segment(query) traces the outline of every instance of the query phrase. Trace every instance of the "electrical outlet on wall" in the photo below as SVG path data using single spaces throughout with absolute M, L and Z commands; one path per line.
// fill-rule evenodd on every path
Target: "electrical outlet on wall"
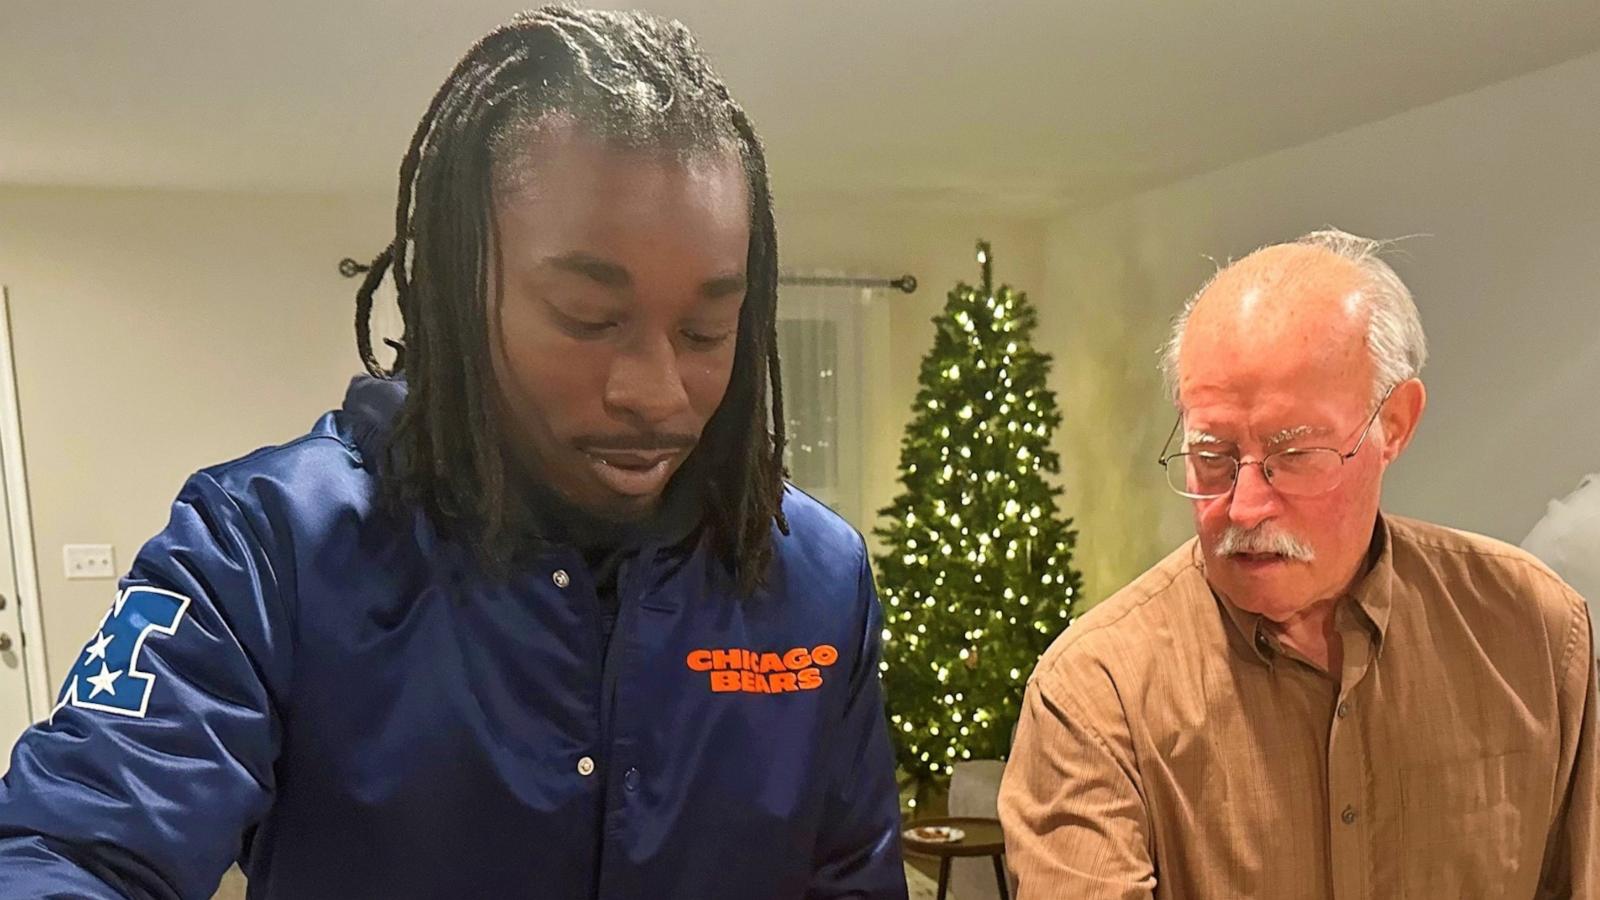
M 64 546 L 65 577 L 70 580 L 87 579 L 114 579 L 116 575 L 115 571 L 114 548 L 109 544 L 71 544 Z

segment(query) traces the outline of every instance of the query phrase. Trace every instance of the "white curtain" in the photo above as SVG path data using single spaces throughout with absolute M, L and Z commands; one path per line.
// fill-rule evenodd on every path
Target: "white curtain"
M 863 391 L 862 340 L 864 306 L 871 302 L 873 292 L 856 288 L 784 285 L 780 290 L 778 336 L 783 378 L 784 416 L 788 442 L 785 458 L 792 482 L 839 513 L 859 529 L 867 526 L 870 513 L 862 508 Z

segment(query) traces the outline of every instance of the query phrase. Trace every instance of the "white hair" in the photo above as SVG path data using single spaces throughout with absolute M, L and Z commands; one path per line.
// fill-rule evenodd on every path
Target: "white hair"
M 1368 315 L 1366 343 L 1374 364 L 1373 401 L 1378 402 L 1397 385 L 1420 374 L 1427 359 L 1426 337 L 1410 290 L 1381 255 L 1393 242 L 1369 239 L 1331 228 L 1308 233 L 1290 243 L 1294 245 L 1323 249 L 1353 264 L 1362 274 L 1367 284 L 1361 294 L 1361 303 Z M 1183 338 L 1190 316 L 1198 300 L 1227 267 L 1219 267 L 1218 271 L 1189 299 L 1174 320 L 1169 338 L 1161 349 L 1160 367 L 1170 396 L 1176 406 L 1179 400 L 1177 366 Z

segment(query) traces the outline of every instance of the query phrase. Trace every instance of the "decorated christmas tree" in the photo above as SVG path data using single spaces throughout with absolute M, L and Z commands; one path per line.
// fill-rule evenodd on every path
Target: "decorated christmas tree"
M 876 532 L 886 549 L 876 560 L 885 615 L 883 679 L 900 768 L 915 784 L 917 796 L 948 778 L 958 761 L 1006 756 L 1027 676 L 1051 641 L 1071 620 L 1082 582 L 1070 562 L 1076 534 L 1056 508 L 1060 490 L 1045 479 L 1060 472 L 1050 441 L 1062 418 L 1046 381 L 1051 358 L 1031 348 L 1037 313 L 1024 294 L 993 283 L 993 261 L 988 243 L 978 242 L 979 286 L 956 285 L 936 319 L 935 346 L 922 362 L 915 413 L 901 444 L 901 495 L 880 514 L 886 521 Z

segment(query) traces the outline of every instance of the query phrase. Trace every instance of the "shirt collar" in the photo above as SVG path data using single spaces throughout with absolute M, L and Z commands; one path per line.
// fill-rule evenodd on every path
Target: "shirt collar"
M 1351 592 L 1355 605 L 1365 616 L 1373 629 L 1377 655 L 1381 655 L 1392 610 L 1394 585 L 1396 578 L 1394 567 L 1394 553 L 1392 533 L 1381 513 L 1377 518 L 1368 557 L 1369 561 L 1367 574 L 1358 581 Z

